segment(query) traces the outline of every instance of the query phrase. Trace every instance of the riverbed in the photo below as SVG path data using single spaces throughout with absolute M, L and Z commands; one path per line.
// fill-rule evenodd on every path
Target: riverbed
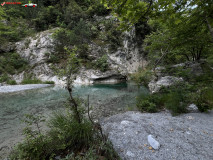
M 59 86 L 51 86 L 51 87 L 29 90 L 22 91 L 18 92 L 6 93 L 0 94 L 0 159 L 4 158 L 8 153 L 14 145 L 22 139 L 22 130 L 24 126 L 21 122 L 25 114 L 42 115 L 48 118 L 53 112 L 59 111 L 65 111 L 66 109 L 64 104 L 68 98 L 68 92 L 63 88 Z M 119 113 L 126 111 L 130 107 L 135 106 L 136 100 L 135 98 L 141 93 L 148 93 L 148 90 L 144 87 L 139 87 L 132 83 L 121 83 L 119 84 L 98 84 L 86 86 L 75 86 L 74 91 L 74 96 L 86 100 L 89 94 L 90 105 L 91 107 L 91 116 L 95 119 L 99 119 Z

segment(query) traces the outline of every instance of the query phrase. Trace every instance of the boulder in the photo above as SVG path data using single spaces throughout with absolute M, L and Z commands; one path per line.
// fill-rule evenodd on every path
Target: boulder
M 104 134 L 108 136 L 109 139 L 112 143 L 115 150 L 119 155 L 121 159 L 128 160 L 157 160 L 172 159 L 181 160 L 185 159 L 189 160 L 208 159 L 208 160 L 213 159 L 213 151 L 212 153 L 213 145 L 213 134 L 212 130 L 213 126 L 213 110 L 209 113 L 191 113 L 185 114 L 178 116 L 172 117 L 170 113 L 164 112 L 152 114 L 150 113 L 128 112 L 112 116 L 101 120 L 100 123 Z M 147 141 L 147 135 L 153 135 L 156 137 L 149 136 L 149 140 Z M 160 142 L 160 149 L 157 141 Z M 158 150 L 153 150 L 156 148 Z
M 188 111 L 191 112 L 198 112 L 199 111 L 197 106 L 194 104 L 190 104 L 187 108 Z
M 175 84 L 184 80 L 182 78 L 178 78 L 173 76 L 164 76 L 166 77 L 162 77 L 157 81 L 152 80 L 148 85 L 149 86 L 149 90 L 153 93 L 157 92 L 159 91 L 161 87 L 167 87 Z

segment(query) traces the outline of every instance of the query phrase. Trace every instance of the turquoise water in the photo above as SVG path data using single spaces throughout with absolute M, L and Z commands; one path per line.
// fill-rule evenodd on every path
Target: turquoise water
M 0 144 L 6 140 L 18 135 L 22 129 L 21 120 L 25 114 L 29 113 L 34 114 L 50 115 L 52 111 L 55 111 L 59 109 L 63 109 L 64 103 L 68 97 L 67 91 L 60 87 L 56 86 L 52 87 L 45 88 L 14 93 L 0 94 Z M 94 106 L 94 110 L 98 112 L 98 118 L 103 117 L 111 115 L 117 113 L 122 110 L 123 111 L 128 106 L 135 106 L 135 97 L 139 94 L 143 92 L 148 92 L 146 88 L 142 87 L 138 88 L 139 87 L 135 85 L 130 83 L 121 83 L 119 84 L 98 84 L 87 86 L 76 86 L 74 89 L 74 96 L 77 96 L 81 98 L 86 99 L 89 94 L 90 98 L 90 105 Z

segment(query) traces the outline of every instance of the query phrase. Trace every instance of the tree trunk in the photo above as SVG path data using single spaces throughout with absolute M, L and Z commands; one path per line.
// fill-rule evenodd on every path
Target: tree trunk
M 71 87 L 68 87 L 68 91 L 70 96 L 70 105 L 72 106 L 74 113 L 75 121 L 76 119 L 78 123 L 81 123 L 81 120 L 80 115 L 78 109 L 78 105 L 72 95 L 72 91 Z
M 78 105 L 72 95 L 71 80 L 71 68 L 67 76 L 67 86 L 66 87 L 69 93 L 70 99 L 70 105 L 73 109 L 75 121 L 76 119 L 78 123 L 81 123 L 81 120 L 80 115 L 78 109 Z

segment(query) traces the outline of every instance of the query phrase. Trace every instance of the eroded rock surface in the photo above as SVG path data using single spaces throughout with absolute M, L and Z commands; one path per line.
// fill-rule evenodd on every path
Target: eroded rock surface
M 167 112 L 152 114 L 148 113 L 144 114 L 137 112 L 126 112 L 126 113 L 115 115 L 104 119 L 101 123 L 104 132 L 109 138 L 113 144 L 115 149 L 122 159 L 129 160 L 161 160 L 170 159 L 181 160 L 185 159 L 190 160 L 199 160 L 203 159 L 208 160 L 213 160 L 213 122 L 213 112 L 207 113 L 191 113 L 173 117 Z M 156 139 L 160 144 L 160 150 L 155 150 L 151 149 L 147 139 L 147 135 L 154 135 Z
M 176 77 L 172 76 L 164 76 L 166 77 L 162 77 L 157 81 L 152 80 L 154 81 L 152 81 L 148 84 L 149 88 L 149 89 L 152 93 L 157 92 L 159 91 L 161 87 L 167 87 L 175 84 L 184 80 L 181 78 Z

